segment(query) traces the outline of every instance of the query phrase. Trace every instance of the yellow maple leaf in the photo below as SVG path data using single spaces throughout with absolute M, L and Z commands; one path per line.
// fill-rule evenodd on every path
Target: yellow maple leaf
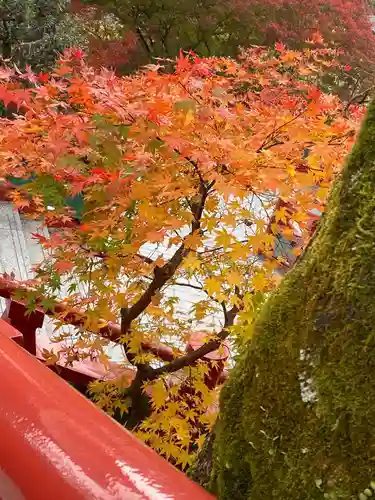
M 165 315 L 166 311 L 162 308 L 157 306 L 151 305 L 147 308 L 147 313 L 155 317 L 162 317 Z
M 316 197 L 320 200 L 324 200 L 326 199 L 329 192 L 329 187 L 324 186 L 320 186 L 316 193 Z
M 275 214 L 275 218 L 277 222 L 280 221 L 287 223 L 287 211 L 286 207 L 281 207 L 280 209 L 276 210 Z
M 290 177 L 294 177 L 296 175 L 296 171 L 294 166 L 291 164 L 287 164 L 286 169 L 286 171 Z
M 185 116 L 184 124 L 185 126 L 190 124 L 190 123 L 194 121 L 195 117 L 194 111 L 191 109 L 189 110 L 188 110 Z
M 175 401 L 173 401 L 168 403 L 166 408 L 164 412 L 163 410 L 164 417 L 169 420 L 176 415 L 180 408 L 179 403 Z M 164 400 L 164 405 L 165 403 L 165 398 Z
M 248 241 L 252 248 L 254 253 L 258 252 L 259 250 L 263 250 L 264 248 L 264 242 L 265 234 L 257 234 L 248 237 Z
M 195 270 L 199 270 L 201 266 L 201 262 L 194 254 L 190 252 L 186 258 L 184 260 L 182 266 L 185 269 Z
M 249 252 L 249 248 L 239 242 L 235 242 L 231 247 L 230 255 L 231 259 L 233 259 L 234 262 L 238 260 L 239 259 L 245 260 L 248 256 Z
M 235 286 L 240 286 L 242 281 L 242 275 L 237 271 L 231 271 L 226 277 L 229 284 Z
M 225 226 L 230 226 L 234 227 L 236 224 L 236 215 L 232 213 L 227 213 L 229 214 L 224 215 L 221 220 L 222 220 L 223 224 L 227 225 Z M 216 222 L 217 224 L 217 221 Z
M 201 434 L 196 440 L 196 443 L 198 447 L 198 449 L 201 449 L 206 439 L 206 435 L 205 434 Z
M 230 247 L 232 239 L 231 235 L 225 230 L 223 230 L 219 232 L 221 233 L 217 233 L 216 242 L 216 246 L 222 247 L 226 250 L 229 246 Z
M 160 448 L 163 453 L 164 452 L 168 459 L 170 456 L 174 457 L 178 456 L 180 452 L 178 447 L 171 441 L 166 441 L 168 442 L 164 442 L 160 443 Z
M 215 294 L 220 293 L 221 289 L 221 284 L 220 280 L 216 277 L 210 277 L 206 279 L 204 284 L 204 288 L 208 293 L 211 296 Z
M 151 186 L 150 186 L 143 182 L 137 182 L 132 185 L 131 194 L 131 198 L 135 200 L 147 200 L 151 195 Z M 146 206 L 146 201 L 145 204 Z
M 194 305 L 194 309 L 195 317 L 198 321 L 201 320 L 205 317 L 207 309 L 207 303 L 206 301 L 202 301 L 195 304 Z
M 217 217 L 209 217 L 211 218 L 206 218 L 204 221 L 204 225 L 208 231 L 210 231 L 214 230 L 217 226 L 218 222 L 216 218 Z
M 252 283 L 256 291 L 263 291 L 267 287 L 268 281 L 264 274 L 262 273 L 256 273 L 252 278 Z
M 197 411 L 196 410 L 192 408 L 188 408 L 184 415 L 187 421 L 190 420 L 194 421 L 197 415 Z
M 127 342 L 128 348 L 131 353 L 136 354 L 140 352 L 142 348 L 142 336 L 140 335 L 135 335 L 135 334 L 130 336 L 130 338 L 126 336 L 123 336 L 119 339 L 124 342 Z
M 151 390 L 151 394 L 152 404 L 155 409 L 159 409 L 166 404 L 167 392 L 163 380 L 159 379 L 159 380 L 152 384 Z
M 177 458 L 177 464 L 181 465 L 183 469 L 194 459 L 194 456 L 190 453 L 187 451 L 183 450 L 179 450 L 179 452 Z
M 184 240 L 185 247 L 193 250 L 197 249 L 197 248 L 201 243 L 201 237 L 198 231 L 196 231 L 196 232 L 187 236 Z
M 292 229 L 293 228 L 287 227 L 282 230 L 282 235 L 287 239 L 292 240 L 294 237 L 294 230 Z

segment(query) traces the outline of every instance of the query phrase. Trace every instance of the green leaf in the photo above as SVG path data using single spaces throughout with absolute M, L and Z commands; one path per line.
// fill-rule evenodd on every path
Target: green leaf
M 44 311 L 47 312 L 53 312 L 55 307 L 55 300 L 54 300 L 50 298 L 45 298 L 41 301 L 41 305 Z
M 152 139 L 148 144 L 147 151 L 154 153 L 164 147 L 165 145 L 164 141 L 163 141 L 159 139 Z
M 120 124 L 122 125 L 118 125 L 118 129 L 120 137 L 124 140 L 127 140 L 128 136 L 131 127 L 132 126 L 128 125 Z
M 93 117 L 92 117 L 96 124 L 97 128 L 102 130 L 109 131 L 114 131 L 116 127 L 116 125 L 109 123 L 107 118 L 99 114 L 94 114 Z
M 65 200 L 65 204 L 69 206 L 74 210 L 76 219 L 81 220 L 83 216 L 84 212 L 84 199 L 82 194 L 79 194 L 73 197 L 66 197 Z
M 42 195 L 44 203 L 46 206 L 50 205 L 55 207 L 59 207 L 64 206 L 64 196 L 66 192 L 64 185 L 60 182 L 54 179 L 51 175 L 45 174 L 41 174 L 36 177 L 34 181 L 31 182 L 27 185 L 29 194 L 35 194 Z
M 113 164 L 120 160 L 122 153 L 120 149 L 115 142 L 109 140 L 105 141 L 104 141 L 102 145 L 103 151 L 107 161 L 105 163 Z
M 185 100 L 179 101 L 174 104 L 174 107 L 176 111 L 182 111 L 187 112 L 191 110 L 194 111 L 196 110 L 197 105 L 196 101 L 195 101 L 191 99 L 189 99 Z
M 75 283 L 71 283 L 73 284 L 70 284 L 68 289 L 68 293 L 71 294 L 77 291 L 77 284 Z

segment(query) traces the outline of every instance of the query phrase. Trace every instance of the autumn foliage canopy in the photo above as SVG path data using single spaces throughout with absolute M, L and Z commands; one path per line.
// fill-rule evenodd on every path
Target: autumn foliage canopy
M 34 234 L 46 250 L 46 260 L 37 268 L 33 292 L 28 295 L 29 306 L 53 309 L 54 301 L 63 295 L 67 309 L 84 311 L 86 324 L 75 333 L 77 345 L 93 350 L 105 361 L 105 339 L 90 334 L 113 322 L 121 323 L 120 341 L 137 374 L 126 402 L 121 397 L 124 381 L 96 387 L 97 401 L 107 410 L 120 407 L 126 413 L 136 407 L 139 390 L 148 389 L 150 408 L 137 430 L 156 450 L 186 466 L 192 441 L 207 429 L 214 417 L 206 412 L 216 396 L 202 382 L 206 366 L 198 360 L 219 346 L 225 338 L 241 341 L 241 325 L 251 324 L 264 295 L 278 283 L 278 271 L 294 259 L 310 236 L 312 213 L 322 212 L 330 184 L 352 144 L 363 111 L 359 107 L 343 105 L 336 97 L 322 93 L 318 86 L 320 70 L 337 66 L 335 51 L 329 49 L 293 51 L 278 43 L 274 49 L 255 48 L 244 52 L 239 60 L 220 58 L 201 59 L 192 53 L 180 53 L 173 73 L 164 74 L 157 65 L 148 66 L 134 76 L 119 78 L 106 69 L 96 71 L 86 65 L 82 51 L 74 49 L 65 52 L 51 75 L 36 75 L 29 69 L 23 75 L 6 68 L 0 69 L 0 99 L 18 112 L 0 120 L 1 177 L 29 180 L 12 192 L 15 205 L 31 217 L 40 218 L 47 227 L 60 227 L 49 235 Z M 175 359 L 165 364 L 141 348 L 145 341 L 169 343 L 176 352 Z M 181 354 L 180 349 L 193 329 L 207 331 L 207 342 L 197 354 Z M 179 379 L 191 381 L 195 406 L 177 397 Z M 190 303 L 181 299 L 180 290 L 191 290 Z M 289 251 L 280 252 L 279 241 L 284 241 Z M 164 382 L 173 373 L 175 385 Z M 197 419 L 202 430 L 196 433 Z
M 371 73 L 374 63 L 375 41 L 370 22 L 371 9 L 369 0 L 317 0 L 312 2 L 307 0 L 219 0 L 214 2 L 191 0 L 176 3 L 172 0 L 161 0 L 157 2 L 150 0 L 75 0 L 72 5 L 86 27 L 90 42 L 90 62 L 94 65 L 111 66 L 120 70 L 137 68 L 141 65 L 154 61 L 155 57 L 175 57 L 180 49 L 192 50 L 203 56 L 236 56 L 240 47 L 248 48 L 251 44 L 272 46 L 280 40 L 290 47 L 301 49 L 307 39 L 318 41 L 321 37 L 331 46 L 344 51 L 346 63 Z

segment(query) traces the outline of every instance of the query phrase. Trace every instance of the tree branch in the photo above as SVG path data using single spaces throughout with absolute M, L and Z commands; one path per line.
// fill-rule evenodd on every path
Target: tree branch
M 140 41 L 147 53 L 151 58 L 152 55 L 152 51 L 148 44 L 148 43 L 145 38 L 140 27 L 138 25 L 136 28 L 136 32 Z
M 194 290 L 203 291 L 203 287 L 195 285 L 188 283 L 175 282 L 171 284 L 174 286 L 175 285 L 177 286 L 186 287 L 194 289 Z
M 149 380 L 153 380 L 167 373 L 172 373 L 192 364 L 209 353 L 218 349 L 223 341 L 229 336 L 229 329 L 233 324 L 239 309 L 237 306 L 235 306 L 227 312 L 224 327 L 217 335 L 217 339 L 209 341 L 197 349 L 168 363 L 161 367 L 153 370 L 149 373 L 147 379 Z
M 36 299 L 37 306 L 43 313 L 52 317 L 56 316 L 59 320 L 76 327 L 82 327 L 86 324 L 87 317 L 85 312 L 78 309 L 72 309 L 66 303 L 54 301 L 52 306 L 48 308 L 43 307 L 42 304 L 46 297 L 40 296 Z M 12 300 L 17 290 L 26 294 L 35 290 L 31 284 L 15 280 L 12 275 L 0 274 L 0 297 Z M 178 354 L 171 348 L 167 345 L 159 343 L 149 342 L 142 342 L 142 349 L 147 352 L 150 352 L 164 361 L 170 361 L 176 358 Z M 117 343 L 121 335 L 121 326 L 110 322 L 99 329 L 98 335 Z M 35 281 L 36 286 L 41 283 Z M 24 303 L 22 300 L 18 303 Z
M 94 257 L 102 259 L 106 259 L 110 258 L 110 255 L 106 252 L 92 252 L 88 249 L 83 246 L 84 245 L 80 245 L 80 248 L 87 253 Z M 148 264 L 154 264 L 154 260 L 149 257 L 139 254 L 135 254 L 134 256 L 138 258 L 144 262 Z M 123 254 L 119 254 L 115 257 L 124 258 L 128 256 Z
M 154 276 L 146 291 L 142 295 L 130 308 L 121 308 L 121 334 L 126 335 L 130 331 L 132 322 L 141 314 L 145 311 L 147 307 L 151 304 L 153 296 L 167 283 L 174 274 L 184 259 L 190 251 L 183 242 L 176 251 L 169 261 L 165 263 L 162 267 L 156 267 L 154 271 Z M 199 199 L 191 204 L 192 213 L 194 218 L 192 222 L 190 236 L 200 230 L 201 220 L 206 200 L 213 185 L 213 181 L 207 185 L 203 180 L 200 182 Z M 124 346 L 125 352 L 129 360 L 132 362 L 132 356 L 125 341 Z
M 4 59 L 9 59 L 11 56 L 11 34 L 9 26 L 6 19 L 3 16 L 2 22 L 5 33 L 5 38 L 3 38 L 2 49 Z
M 261 145 L 256 151 L 258 153 L 265 149 L 269 149 L 268 144 L 270 140 L 275 141 L 276 136 L 278 132 L 279 132 L 286 126 L 297 120 L 300 117 L 306 112 L 306 109 L 304 109 L 299 112 L 292 118 L 276 128 L 269 134 L 266 137 Z M 271 147 L 274 145 L 280 144 L 280 142 L 276 139 L 277 142 L 273 143 Z
M 352 93 L 344 109 L 344 112 L 348 111 L 349 107 L 353 104 L 362 104 L 368 97 L 375 87 L 374 84 L 366 89 L 356 94 Z

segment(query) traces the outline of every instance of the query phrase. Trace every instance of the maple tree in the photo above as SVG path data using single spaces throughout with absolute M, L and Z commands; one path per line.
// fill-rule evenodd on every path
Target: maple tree
M 294 48 L 303 48 L 306 39 L 316 38 L 319 32 L 327 43 L 334 44 L 345 52 L 346 63 L 368 72 L 374 65 L 374 48 L 375 44 L 370 18 L 372 7 L 367 0 L 318 0 L 314 2 L 290 0 L 262 0 L 200 1 L 192 0 L 176 3 L 169 0 L 154 1 L 150 0 L 90 0 L 74 2 L 74 7 L 82 13 L 85 9 L 89 18 L 104 21 L 106 15 L 110 14 L 117 22 L 117 30 L 112 42 L 114 60 L 112 61 L 109 41 L 95 34 L 97 61 L 127 70 L 149 62 L 154 62 L 155 57 L 175 57 L 180 49 L 193 50 L 203 56 L 236 56 L 240 47 L 248 47 L 252 44 L 273 46 L 275 42 L 281 41 Z M 99 56 L 101 44 L 108 60 Z M 131 45 L 125 42 L 129 35 L 133 41 Z M 118 58 L 122 51 L 122 61 Z
M 322 211 L 329 187 L 353 141 L 363 109 L 342 104 L 337 97 L 322 93 L 317 84 L 322 68 L 339 67 L 335 49 L 290 51 L 281 43 L 273 49 L 255 48 L 244 52 L 239 60 L 224 58 L 199 58 L 194 53 L 179 54 L 173 73 L 163 73 L 157 65 L 148 66 L 134 76 L 120 78 L 104 68 L 98 71 L 86 65 L 81 49 L 66 50 L 51 76 L 36 75 L 29 69 L 23 75 L 8 68 L 1 68 L 0 100 L 18 110 L 18 114 L 0 120 L 1 175 L 8 179 L 23 179 L 10 194 L 15 207 L 26 210 L 29 217 L 41 218 L 46 227 L 61 225 L 48 236 L 34 234 L 46 251 L 46 259 L 35 269 L 36 277 L 26 298 L 30 309 L 39 306 L 53 314 L 55 302 L 65 295 L 63 315 L 60 307 L 55 309 L 56 326 L 80 313 L 80 325 L 66 350 L 68 362 L 91 353 L 105 363 L 107 338 L 93 334 L 111 331 L 111 322 L 121 322 L 121 332 L 111 338 L 121 343 L 126 355 L 125 365 L 133 365 L 135 378 L 98 382 L 91 389 L 98 404 L 111 413 L 117 413 L 159 452 L 185 467 L 216 415 L 214 409 L 217 393 L 204 383 L 208 367 L 201 359 L 208 353 L 221 348 L 224 340 L 242 343 L 264 297 L 279 281 L 278 270 L 293 261 L 310 236 L 313 210 Z M 148 342 L 170 344 L 174 359 L 163 363 L 153 352 L 142 348 Z M 194 352 L 180 353 L 192 331 L 206 331 L 206 341 Z M 189 306 L 177 290 L 191 290 Z M 72 333 L 58 333 L 57 339 L 64 339 Z M 279 250 L 289 242 L 289 251 L 284 253 Z

